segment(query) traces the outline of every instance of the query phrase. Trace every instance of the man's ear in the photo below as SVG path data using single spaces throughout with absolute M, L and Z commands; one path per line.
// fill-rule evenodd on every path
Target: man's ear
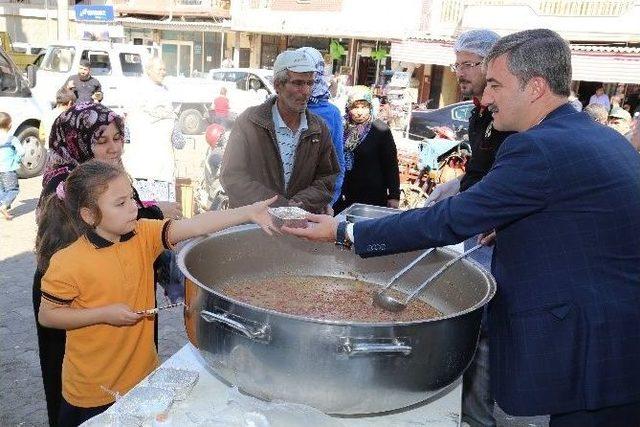
M 543 96 L 549 92 L 549 87 L 548 83 L 544 78 L 540 77 L 533 77 L 528 83 L 530 94 L 530 98 L 531 96 L 530 102 L 533 103 Z
M 86 207 L 84 207 L 80 209 L 80 216 L 84 222 L 92 228 L 95 228 L 95 224 L 96 218 L 94 212 L 90 209 Z

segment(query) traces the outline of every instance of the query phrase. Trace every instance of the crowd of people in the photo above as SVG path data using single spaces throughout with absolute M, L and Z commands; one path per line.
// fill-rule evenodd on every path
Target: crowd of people
M 161 58 L 150 59 L 132 106 L 123 118 L 95 100 L 100 90 L 86 63 L 58 92 L 51 118 L 43 121 L 42 133 L 50 146 L 37 212 L 37 265 L 32 286 L 42 374 L 50 426 L 76 426 L 112 405 L 115 393 L 125 394 L 157 366 L 157 319 L 143 313 L 156 306 L 155 285 L 164 284 L 173 302 L 182 299 L 173 246 L 182 240 L 252 221 L 269 233 L 282 231 L 308 239 L 336 243 L 368 257 L 465 242 L 465 249 L 482 242 L 485 248 L 473 256 L 496 277 L 498 291 L 485 312 L 475 358 L 464 376 L 463 417 L 472 426 L 495 426 L 494 405 L 515 416 L 550 415 L 550 426 L 598 426 L 640 424 L 640 235 L 640 125 L 633 131 L 622 106 L 606 107 L 601 93 L 580 113 L 570 101 L 571 66 L 569 45 L 551 30 L 529 30 L 502 37 L 487 29 L 461 33 L 454 46 L 456 74 L 461 92 L 475 104 L 468 126 L 472 153 L 464 176 L 437 187 L 423 208 L 353 226 L 333 217 L 354 202 L 398 208 L 400 187 L 396 145 L 388 125 L 374 117 L 375 104 L 369 87 L 353 87 L 343 112 L 332 104 L 321 53 L 310 47 L 280 53 L 274 63 L 275 96 L 247 110 L 235 119 L 224 154 L 220 179 L 229 199 L 230 210 L 212 211 L 184 220 L 175 199 L 175 113 L 162 82 L 166 73 Z M 19 187 L 15 172 L 21 159 L 20 144 L 8 136 L 12 118 L 0 112 L 1 211 L 7 220 Z M 310 212 L 311 228 L 275 230 L 267 212 L 268 206 L 296 206 Z M 213 103 L 213 120 L 230 125 L 223 90 Z

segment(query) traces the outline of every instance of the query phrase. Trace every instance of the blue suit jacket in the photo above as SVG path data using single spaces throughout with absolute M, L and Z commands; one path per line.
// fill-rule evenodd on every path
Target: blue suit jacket
M 620 134 L 593 121 L 567 104 L 549 114 L 543 122 L 525 132 L 508 136 L 498 153 L 494 166 L 484 179 L 463 193 L 443 201 L 428 209 L 418 209 L 378 220 L 357 223 L 354 228 L 355 251 L 363 257 L 381 255 L 452 244 L 484 231 L 498 229 L 492 269 L 498 284 L 498 291 L 489 308 L 491 386 L 494 397 L 506 412 L 515 415 L 561 413 L 640 401 L 640 156 Z

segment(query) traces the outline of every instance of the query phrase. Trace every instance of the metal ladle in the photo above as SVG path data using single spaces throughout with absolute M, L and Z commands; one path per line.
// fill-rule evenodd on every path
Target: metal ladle
M 397 279 L 404 274 L 427 255 L 434 250 L 434 247 L 424 252 L 394 276 L 386 286 L 379 292 L 374 295 L 373 300 L 376 305 L 388 311 L 394 312 L 398 312 L 406 308 L 407 304 L 423 290 L 424 288 L 441 275 L 451 266 L 461 259 L 465 257 L 483 246 L 479 244 L 466 251 L 449 261 L 418 286 L 409 296 L 404 302 L 398 300 L 387 293 L 386 292 Z

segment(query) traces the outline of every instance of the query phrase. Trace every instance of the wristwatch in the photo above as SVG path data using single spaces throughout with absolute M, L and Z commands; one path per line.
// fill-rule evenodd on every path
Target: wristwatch
M 348 239 L 346 231 L 347 227 L 347 221 L 340 221 L 337 227 L 337 231 L 336 240 L 335 244 L 342 247 L 346 249 L 351 249 L 352 242 Z

